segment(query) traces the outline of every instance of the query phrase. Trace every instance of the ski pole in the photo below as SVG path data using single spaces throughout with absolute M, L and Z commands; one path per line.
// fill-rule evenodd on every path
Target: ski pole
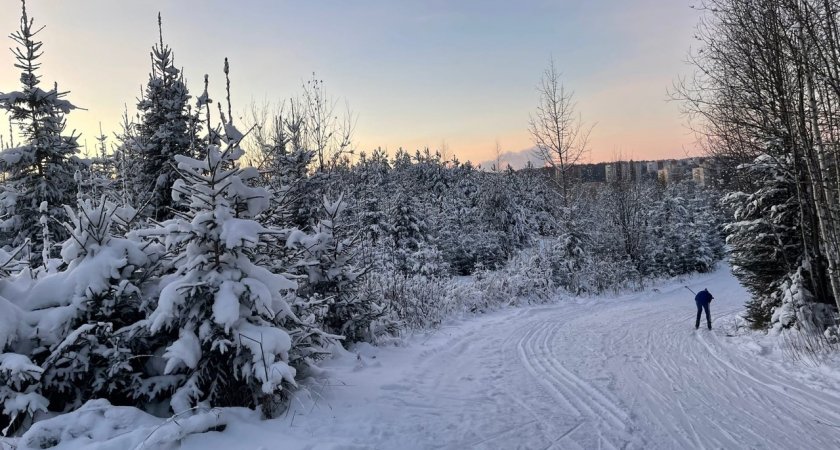
M 696 293 L 687 286 L 683 286 L 687 289 L 691 292 L 691 293 L 696 295 Z

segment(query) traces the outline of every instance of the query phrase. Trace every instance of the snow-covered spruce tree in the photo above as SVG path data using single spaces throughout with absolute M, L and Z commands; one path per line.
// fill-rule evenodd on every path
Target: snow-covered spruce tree
M 613 202 L 615 193 L 612 186 L 600 186 L 587 194 L 586 201 L 582 204 L 593 205 L 586 208 L 580 208 L 575 216 L 576 229 L 581 231 L 582 250 L 590 257 L 578 261 L 579 266 L 583 268 L 582 273 L 577 277 L 586 292 L 597 293 L 609 291 L 616 292 L 634 285 L 638 287 L 641 282 L 640 277 L 631 259 L 626 252 L 620 222 L 616 217 L 617 211 Z M 635 233 L 643 234 L 642 230 L 635 230 Z
M 0 154 L 0 169 L 9 174 L 0 199 L 3 220 L 0 226 L 3 235 L 2 244 L 15 247 L 30 243 L 31 247 L 29 254 L 33 265 L 40 265 L 42 261 L 43 240 L 41 218 L 46 218 L 52 235 L 48 238 L 54 242 L 61 242 L 68 237 L 66 230 L 56 225 L 65 221 L 64 205 L 75 204 L 77 187 L 74 175 L 86 168 L 77 157 L 78 150 L 77 137 L 62 135 L 65 129 L 65 115 L 77 108 L 64 98 L 67 92 L 59 92 L 57 85 L 46 91 L 40 88 L 40 61 L 42 43 L 34 39 L 39 30 L 26 14 L 25 1 L 23 5 L 19 29 L 10 36 L 17 45 L 13 50 L 17 68 L 21 69 L 22 90 L 0 94 L 0 108 L 8 112 L 12 122 L 19 127 L 23 140 L 21 145 L 3 150 Z M 38 211 L 44 206 L 45 212 Z
M 175 67 L 173 51 L 164 43 L 161 32 L 160 42 L 152 47 L 152 69 L 142 97 L 138 102 L 139 121 L 136 125 L 136 138 L 122 144 L 136 146 L 133 152 L 139 159 L 136 168 L 128 173 L 137 178 L 131 183 L 140 190 L 135 193 L 135 197 L 144 199 L 149 198 L 148 208 L 142 212 L 154 220 L 160 221 L 172 217 L 172 187 L 178 176 L 174 167 L 176 154 L 193 156 L 196 151 L 196 127 L 198 122 L 191 113 L 189 106 L 190 96 L 181 71 Z M 157 19 L 161 28 L 160 14 Z
M 273 190 L 274 198 L 270 210 L 264 215 L 268 224 L 283 226 L 292 226 L 303 229 L 314 226 L 317 220 L 324 181 L 327 174 L 323 172 L 311 172 L 316 152 L 307 146 L 313 145 L 308 139 L 308 130 L 311 125 L 306 104 L 299 100 L 292 100 L 287 103 L 283 103 L 274 111 L 254 106 L 252 110 L 253 128 L 247 139 L 246 144 L 256 167 L 260 170 L 264 184 Z
M 393 206 L 389 213 L 391 248 L 393 252 L 392 261 L 394 270 L 404 275 L 414 272 L 414 266 L 413 255 L 420 250 L 421 246 L 425 241 L 426 228 L 423 219 L 416 213 L 410 197 L 400 193 L 396 198 Z
M 440 247 L 454 274 L 461 275 L 470 275 L 478 268 L 494 268 L 496 264 L 504 259 L 498 240 L 487 236 L 487 228 L 481 220 L 478 201 L 480 188 L 477 170 L 468 162 L 455 165 L 451 170 L 451 187 L 448 195 L 441 198 L 441 217 L 440 230 L 438 238 Z
M 358 263 L 373 271 L 380 271 L 384 270 L 385 256 L 384 242 L 391 231 L 391 225 L 388 221 L 387 208 L 388 201 L 390 164 L 385 153 L 378 149 L 368 157 L 364 152 L 360 153 L 360 158 L 353 170 L 357 178 L 357 183 L 348 183 L 348 189 L 352 203 L 350 220 L 354 222 L 361 235 L 357 254 L 359 258 Z
M 313 227 L 317 223 L 322 196 L 335 197 L 344 191 L 329 192 L 333 178 L 331 172 L 340 166 L 349 167 L 349 155 L 353 154 L 352 143 L 354 119 L 350 111 L 340 115 L 337 109 L 337 100 L 328 95 L 323 80 L 316 79 L 314 72 L 312 78 L 304 83 L 300 95 L 280 104 L 273 112 L 265 107 L 252 109 L 254 130 L 247 144 L 251 144 L 252 153 L 269 186 L 274 189 L 277 200 L 274 207 L 279 214 L 266 215 L 269 219 L 292 225 L 302 229 Z
M 41 368 L 29 359 L 28 354 L 30 346 L 25 338 L 31 331 L 23 322 L 24 312 L 17 304 L 0 295 L 0 403 L 3 407 L 0 411 L 0 435 L 5 436 L 31 421 L 35 413 L 47 410 L 48 400 L 37 392 L 36 388 L 43 372 Z M 22 265 L 11 255 L 0 249 L 0 259 L 2 263 L 0 270 L 0 287 L 4 291 L 10 286 L 10 277 L 20 270 Z M 3 291 L 4 296 L 9 294 Z
M 377 322 L 384 314 L 384 307 L 373 298 L 367 298 L 359 295 L 357 287 L 360 277 L 364 275 L 364 270 L 356 266 L 355 255 L 362 234 L 361 230 L 350 228 L 345 217 L 346 202 L 340 196 L 335 202 L 324 199 L 320 221 L 314 228 L 312 234 L 296 233 L 288 239 L 287 246 L 298 249 L 302 257 L 296 265 L 305 277 L 298 292 L 310 307 L 319 304 L 323 305 L 320 320 L 328 331 L 344 336 L 350 342 L 363 341 L 374 341 L 378 333 Z
M 133 345 L 130 336 L 144 317 L 140 289 L 147 269 L 153 258 L 148 252 L 153 249 L 139 242 L 112 235 L 116 223 L 125 228 L 127 218 L 134 213 L 104 200 L 97 205 L 89 200 L 83 200 L 76 211 L 68 208 L 69 223 L 64 224 L 71 237 L 62 244 L 62 268 L 33 279 L 27 277 L 28 271 L 18 275 L 14 283 L 3 284 L 0 294 L 15 298 L 16 307 L 26 312 L 18 329 L 18 341 L 10 347 L 19 354 L 13 361 L 28 368 L 17 374 L 18 380 L 10 385 L 13 391 L 8 391 L 0 396 L 11 407 L 6 414 L 11 418 L 24 412 L 23 407 L 31 413 L 36 409 L 60 412 L 74 410 L 91 398 L 108 398 L 119 404 L 132 404 L 142 366 L 134 355 L 151 353 L 147 349 Z M 25 395 L 28 403 L 13 398 L 14 390 Z M 27 378 L 26 383 L 20 378 L 24 374 Z
M 604 224 L 594 221 L 593 212 L 602 207 L 597 202 L 597 197 L 593 191 L 580 185 L 571 186 L 567 192 L 567 205 L 559 207 L 554 213 L 554 220 L 558 224 L 555 232 L 544 241 L 539 243 L 541 258 L 546 260 L 540 263 L 550 267 L 553 285 L 575 294 L 598 293 L 597 287 L 590 281 L 599 274 L 592 272 L 599 256 L 595 253 L 597 236 L 596 230 Z M 555 184 L 550 194 L 551 201 L 557 202 L 558 188 Z
M 725 254 L 725 239 L 723 233 L 724 216 L 719 193 L 713 189 L 701 187 L 691 184 L 693 194 L 690 198 L 689 203 L 693 218 L 693 238 L 696 243 L 694 247 L 694 263 L 691 271 L 706 273 L 712 271 Z
M 491 238 L 495 235 L 501 251 L 501 255 L 505 259 L 509 258 L 513 253 L 529 244 L 532 232 L 529 228 L 537 224 L 529 222 L 527 213 L 517 201 L 515 196 L 519 194 L 518 190 L 517 179 L 511 170 L 503 173 L 482 173 L 481 192 L 479 203 L 480 220 L 487 228 Z M 503 260 L 495 263 L 500 264 Z
M 247 182 L 260 176 L 254 168 L 240 168 L 237 161 L 244 154 L 238 143 L 242 135 L 227 123 L 221 145 L 208 145 L 204 161 L 180 155 L 175 156 L 181 178 L 173 186 L 173 198 L 186 209 L 146 234 L 158 236 L 173 255 L 173 272 L 162 279 L 159 299 L 149 318 L 149 333 L 166 341 L 164 373 L 174 375 L 178 381 L 170 403 L 173 411 L 182 412 L 202 402 L 215 406 L 235 406 L 262 407 L 266 414 L 271 414 L 275 399 L 295 383 L 296 370 L 289 364 L 297 333 L 321 333 L 314 325 L 305 325 L 294 315 L 291 303 L 295 301 L 296 282 L 255 262 L 270 246 L 285 245 L 286 230 L 267 228 L 253 219 L 268 208 L 270 198 L 267 189 L 248 186 Z
M 572 221 L 567 221 L 565 230 L 561 234 L 553 243 L 553 247 L 551 253 L 553 257 L 553 275 L 557 285 L 576 295 L 587 293 L 598 293 L 587 281 L 587 277 L 592 275 L 593 257 L 590 250 L 591 246 L 591 236 L 585 232 L 579 217 Z
M 82 198 L 93 199 L 100 199 L 103 195 L 111 199 L 120 199 L 119 161 L 114 152 L 109 152 L 108 147 L 108 137 L 102 132 L 100 123 L 100 132 L 96 139 L 97 143 L 94 149 L 95 153 L 88 158 L 87 162 L 89 170 L 79 176 L 79 193 Z
M 691 253 L 690 226 L 692 222 L 686 200 L 672 189 L 662 189 L 651 211 L 649 220 L 655 240 L 651 244 L 651 258 L 653 262 L 652 272 L 662 276 L 674 276 L 687 273 L 686 268 L 689 263 L 688 258 Z
M 716 262 L 722 258 L 724 251 L 720 227 L 721 215 L 715 195 L 688 182 L 684 182 L 671 185 L 659 190 L 649 212 L 648 221 L 651 233 L 648 254 L 650 255 L 649 272 L 658 275 L 676 276 L 694 272 L 707 272 L 714 269 Z
M 282 153 L 275 155 L 273 162 L 274 166 L 269 171 L 269 185 L 275 190 L 277 199 L 272 209 L 275 214 L 269 215 L 281 223 L 300 228 L 306 228 L 311 226 L 317 221 L 319 187 L 322 183 L 323 173 L 309 175 L 309 168 L 313 160 L 314 152 L 297 146 L 297 139 L 290 142 L 291 148 Z
M 790 172 L 782 165 L 787 162 L 767 155 L 760 155 L 753 163 L 740 166 L 738 170 L 748 173 L 758 183 L 755 192 L 736 192 L 728 194 L 724 200 L 728 207 L 734 211 L 733 220 L 725 226 L 733 273 L 750 292 L 752 297 L 747 303 L 746 317 L 753 327 L 762 329 L 770 326 L 774 309 L 779 307 L 784 294 L 783 287 L 787 277 L 792 276 L 802 264 L 803 246 L 798 226 L 800 212 L 797 200 L 795 183 Z M 795 323 L 795 314 L 785 320 L 785 327 Z
M 424 205 L 418 198 L 421 194 L 415 196 L 407 194 L 403 191 L 395 195 L 387 217 L 388 231 L 385 243 L 388 260 L 387 264 L 390 269 L 403 276 L 418 275 L 429 278 L 442 276 L 449 272 L 449 268 L 431 233 L 429 225 L 429 214 L 424 215 L 420 212 L 426 206 L 431 206 L 431 200 Z
M 50 410 L 67 411 L 77 408 L 91 398 L 108 398 L 119 404 L 134 403 L 142 369 L 139 360 L 132 361 L 136 354 L 148 354 L 150 350 L 131 338 L 139 331 L 138 324 L 146 317 L 141 289 L 149 274 L 149 269 L 160 253 L 159 249 L 137 240 L 121 237 L 136 214 L 132 209 L 118 206 L 103 197 L 98 203 L 88 200 L 81 200 L 76 210 L 67 207 L 69 239 L 63 243 L 61 253 L 65 266 L 61 271 L 49 274 L 37 281 L 26 295 L 26 306 L 35 321 L 32 325 L 38 345 L 32 352 L 32 359 L 42 366 L 43 373 L 38 391 L 50 400 Z
M 48 400 L 35 391 L 35 387 L 41 379 L 42 369 L 31 361 L 28 357 L 23 354 L 10 351 L 1 351 L 0 356 L 0 400 L 3 404 L 3 408 L 0 414 L 0 435 L 7 436 L 21 426 L 28 425 L 36 413 L 47 410 Z M 9 312 L 6 305 L 2 305 L 3 313 Z
M 554 189 L 555 184 L 550 180 L 547 173 L 528 168 L 515 171 L 512 175 L 514 179 L 513 183 L 516 201 L 524 211 L 528 214 L 529 232 L 533 234 L 532 238 L 556 236 L 560 233 L 561 225 L 559 218 L 561 217 L 562 207 L 556 200 Z
M 433 155 L 428 149 L 422 152 L 416 152 L 413 158 L 406 152 L 400 150 L 395 157 L 389 185 L 379 189 L 391 189 L 387 201 L 380 203 L 384 206 L 386 214 L 385 223 L 388 230 L 383 241 L 388 268 L 404 276 L 409 275 L 417 275 L 428 278 L 441 276 L 449 272 L 449 268 L 434 236 L 438 232 L 434 228 L 441 225 L 442 200 L 446 190 L 444 173 L 439 155 Z
M 115 134 L 116 144 L 110 157 L 110 163 L 114 171 L 114 175 L 111 184 L 112 189 L 110 194 L 120 205 L 130 205 L 138 209 L 145 205 L 148 199 L 141 200 L 144 193 L 142 187 L 137 184 L 140 180 L 136 173 L 137 163 L 140 159 L 139 151 L 141 147 L 136 125 L 126 110 L 121 118 L 120 131 Z

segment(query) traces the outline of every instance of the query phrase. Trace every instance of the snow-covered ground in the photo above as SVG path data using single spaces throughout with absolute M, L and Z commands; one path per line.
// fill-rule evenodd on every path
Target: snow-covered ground
M 725 267 L 712 274 L 667 283 L 654 290 L 620 297 L 564 301 L 554 305 L 505 310 L 451 324 L 435 332 L 411 337 L 400 347 L 361 346 L 325 364 L 331 375 L 327 384 L 299 395 L 285 417 L 261 422 L 245 410 L 226 410 L 227 429 L 189 436 L 181 442 L 182 448 L 204 450 L 220 449 L 493 448 L 504 449 L 649 448 L 746 448 L 817 449 L 840 448 L 840 375 L 835 364 L 816 366 L 785 362 L 774 340 L 751 334 L 733 336 L 735 317 L 742 309 L 746 294 Z M 82 431 L 76 440 L 64 440 L 60 448 L 156 448 L 169 440 L 163 436 L 189 424 L 161 424 L 139 418 L 124 426 L 117 439 L 93 444 Z M 695 290 L 707 287 L 717 298 L 712 304 L 714 330 L 694 330 L 694 301 L 684 284 Z

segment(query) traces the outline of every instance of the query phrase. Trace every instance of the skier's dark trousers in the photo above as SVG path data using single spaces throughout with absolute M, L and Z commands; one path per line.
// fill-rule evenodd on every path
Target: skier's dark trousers
M 704 290 L 697 293 L 695 297 L 695 300 L 697 308 L 697 314 L 695 326 L 695 329 L 699 328 L 701 317 L 701 313 L 705 310 L 707 322 L 708 329 L 711 330 L 712 326 L 709 308 L 710 303 L 714 297 L 709 293 L 708 289 L 704 289 Z

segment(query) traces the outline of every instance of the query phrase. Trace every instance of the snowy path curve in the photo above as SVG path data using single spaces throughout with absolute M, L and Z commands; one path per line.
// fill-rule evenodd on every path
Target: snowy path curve
M 299 403 L 285 418 L 273 421 L 272 432 L 264 428 L 250 435 L 265 437 L 264 448 L 349 448 L 532 449 L 719 448 L 840 449 L 840 380 L 811 368 L 786 366 L 761 355 L 762 349 L 726 335 L 734 315 L 741 311 L 746 294 L 724 267 L 716 273 L 692 278 L 687 284 L 695 290 L 708 287 L 717 298 L 712 305 L 715 330 L 693 330 L 694 307 L 691 295 L 678 282 L 651 292 L 614 299 L 588 300 L 503 311 L 449 327 L 404 348 L 364 350 L 353 370 L 337 371 L 338 383 L 320 393 L 313 404 Z

